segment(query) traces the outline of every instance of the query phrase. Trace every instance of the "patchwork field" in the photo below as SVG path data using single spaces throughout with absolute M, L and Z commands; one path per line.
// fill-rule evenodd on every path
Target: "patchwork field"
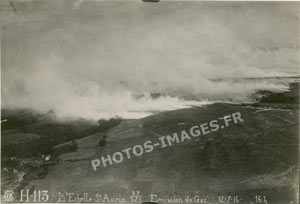
M 167 197 L 181 197 L 199 195 L 213 203 L 218 201 L 218 195 L 237 195 L 241 198 L 240 203 L 253 201 L 256 195 L 265 195 L 269 203 L 298 203 L 299 157 L 299 109 L 296 103 L 283 103 L 279 101 L 272 103 L 265 98 L 263 103 L 235 105 L 221 103 L 160 113 L 138 120 L 123 120 L 120 124 L 104 131 L 97 131 L 89 135 L 73 140 L 77 147 L 75 151 L 63 152 L 53 154 L 56 163 L 47 166 L 45 177 L 30 179 L 21 187 L 25 189 L 45 189 L 53 194 L 49 201 L 57 202 L 57 192 L 87 192 L 91 197 L 98 193 L 107 193 L 112 196 L 128 196 L 133 191 L 140 191 L 144 201 L 149 201 L 151 193 Z M 240 112 L 244 121 L 197 138 L 165 148 L 157 148 L 150 152 L 110 166 L 102 167 L 95 171 L 91 168 L 91 160 L 150 140 L 155 142 L 159 136 L 187 130 L 194 125 L 213 120 L 235 112 Z M 287 94 L 297 97 L 298 84 L 292 84 L 291 89 Z M 4 178 L 7 173 L 1 173 Z M 2 189 L 6 187 L 4 182 Z

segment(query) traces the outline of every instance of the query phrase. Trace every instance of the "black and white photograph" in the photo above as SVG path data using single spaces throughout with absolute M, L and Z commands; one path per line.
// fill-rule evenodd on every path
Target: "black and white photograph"
M 0 5 L 1 101 L 1 185 L 0 203 L 11 204 L 27 203 L 170 204 L 299 204 L 299 128 L 300 40 L 300 1 L 234 1 L 162 0 L 1 0 Z

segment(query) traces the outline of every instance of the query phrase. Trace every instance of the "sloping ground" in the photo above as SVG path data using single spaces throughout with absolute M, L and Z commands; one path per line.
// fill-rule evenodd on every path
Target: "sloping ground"
M 60 121 L 54 120 L 54 115 L 50 112 L 45 114 L 41 114 L 28 110 L 21 110 L 1 109 L 1 197 L 8 190 L 19 192 L 31 181 L 35 179 L 42 179 L 48 174 L 48 167 L 54 165 L 68 161 L 74 161 L 75 156 L 76 160 L 89 158 L 95 152 L 88 149 L 96 148 L 100 145 L 95 138 L 99 138 L 99 140 L 103 140 L 104 136 L 106 130 L 119 124 L 121 119 L 115 118 L 109 120 L 91 121 L 80 119 L 72 121 Z M 64 154 L 76 151 L 78 149 L 87 151 L 73 154 Z M 85 137 L 83 140 L 79 139 Z M 76 142 L 78 139 L 78 145 Z
M 139 120 L 128 120 L 107 132 L 105 145 L 101 147 L 93 145 L 99 143 L 100 136 L 94 135 L 78 140 L 79 148 L 76 152 L 59 155 L 64 163 L 51 167 L 46 178 L 41 180 L 32 180 L 25 189 L 46 189 L 53 193 L 52 202 L 57 202 L 56 192 L 88 192 L 93 200 L 95 193 L 108 193 L 112 196 L 124 195 L 127 199 L 133 190 L 140 190 L 144 201 L 149 201 L 151 193 L 156 193 L 162 196 L 174 196 L 181 197 L 197 193 L 213 202 L 217 202 L 218 195 L 239 195 L 245 200 L 253 200 L 256 194 L 267 196 L 269 203 L 297 203 L 298 175 L 298 160 L 299 146 L 298 133 L 299 127 L 298 119 L 299 111 L 295 109 L 274 109 L 266 110 L 259 107 L 222 104 L 215 104 L 204 107 L 179 110 L 161 113 Z M 164 135 L 183 130 L 187 130 L 194 125 L 212 120 L 236 112 L 241 112 L 244 122 L 234 125 L 202 137 L 161 149 L 156 149 L 152 152 L 106 167 L 100 167 L 96 172 L 92 169 L 91 160 L 107 154 L 127 148 L 137 144 L 142 144 L 148 140 L 157 141 L 158 135 Z
M 106 140 L 108 142 L 117 141 L 121 139 L 126 139 L 130 138 L 139 137 L 143 134 L 143 130 L 142 126 L 143 124 L 142 120 L 123 120 L 118 126 L 113 128 L 112 130 L 108 132 Z
M 92 148 L 97 147 L 100 145 L 98 144 L 101 139 L 105 136 L 105 133 L 101 132 L 96 132 L 98 133 L 95 133 L 89 136 L 76 140 L 78 147 L 79 150 Z
M 11 133 L 7 131 L 6 130 L 3 134 L 2 132 L 2 138 L 3 144 L 1 145 L 13 145 L 25 143 L 30 142 L 32 140 L 39 139 L 40 137 L 39 135 L 32 133 L 24 133 L 20 132 L 16 133 Z
M 50 202 L 58 202 L 58 192 L 82 193 L 88 192 L 92 202 L 96 202 L 95 193 L 108 193 L 110 197 L 122 195 L 126 197 L 128 202 L 133 189 L 140 191 L 144 201 L 150 201 L 149 193 L 157 193 L 160 197 L 169 196 L 183 197 L 188 195 L 192 196 L 196 194 L 208 199 L 212 203 L 218 203 L 218 195 L 238 195 L 243 199 L 238 203 L 248 203 L 253 202 L 256 195 L 267 197 L 269 203 L 288 204 L 298 203 L 299 157 L 299 105 L 295 102 L 299 101 L 299 84 L 292 84 L 292 90 L 283 94 L 268 93 L 262 103 L 247 105 L 213 104 L 205 107 L 185 109 L 161 113 L 139 120 L 124 120 L 117 126 L 105 132 L 108 128 L 118 124 L 113 121 L 108 124 L 101 122 L 100 127 L 87 125 L 86 130 L 81 131 L 82 121 L 73 125 L 52 124 L 51 120 L 40 123 L 38 119 L 27 120 L 25 116 L 16 116 L 16 123 L 11 116 L 7 125 L 7 134 L 19 132 L 30 133 L 34 130 L 39 130 L 35 133 L 48 136 L 40 140 L 54 139 L 55 145 L 70 141 L 70 145 L 76 144 L 77 148 L 75 152 L 58 151 L 57 164 L 49 167 L 42 166 L 26 169 L 26 180 L 30 181 L 27 186 L 22 186 L 28 182 L 20 182 L 24 177 L 24 172 L 16 171 L 10 174 L 8 169 L 2 171 L 2 187 L 16 189 L 44 190 L 51 192 Z M 225 128 L 213 133 L 162 149 L 158 148 L 152 152 L 103 168 L 99 168 L 96 172 L 92 169 L 91 160 L 110 154 L 149 140 L 156 142 L 158 137 L 183 130 L 187 130 L 194 125 L 216 119 L 235 112 L 241 112 L 244 122 Z M 63 140 L 58 144 L 61 135 Z M 287 96 L 287 100 L 281 98 Z
M 70 161 L 75 162 L 73 161 L 85 160 L 93 158 L 93 157 L 97 151 L 99 146 L 99 142 L 105 137 L 105 133 L 101 132 L 98 132 L 91 135 L 74 141 L 76 143 L 77 147 L 77 151 L 73 152 L 71 152 L 59 155 L 58 157 L 58 161 L 61 163 L 62 163 Z

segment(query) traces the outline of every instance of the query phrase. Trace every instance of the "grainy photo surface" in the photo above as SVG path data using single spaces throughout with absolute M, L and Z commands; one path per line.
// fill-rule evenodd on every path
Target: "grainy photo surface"
M 94 0 L 4 0 L 0 2 L 1 50 L 1 203 L 96 203 L 183 204 L 299 204 L 299 123 L 300 43 L 300 2 L 238 2 L 131 0 L 110 1 Z

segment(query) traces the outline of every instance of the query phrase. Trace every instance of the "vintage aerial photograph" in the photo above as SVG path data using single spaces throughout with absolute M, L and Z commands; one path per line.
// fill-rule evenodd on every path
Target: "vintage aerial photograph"
M 0 0 L 1 93 L 1 203 L 101 203 L 178 204 L 299 204 L 299 94 L 300 72 L 300 2 L 187 1 L 158 0 Z

